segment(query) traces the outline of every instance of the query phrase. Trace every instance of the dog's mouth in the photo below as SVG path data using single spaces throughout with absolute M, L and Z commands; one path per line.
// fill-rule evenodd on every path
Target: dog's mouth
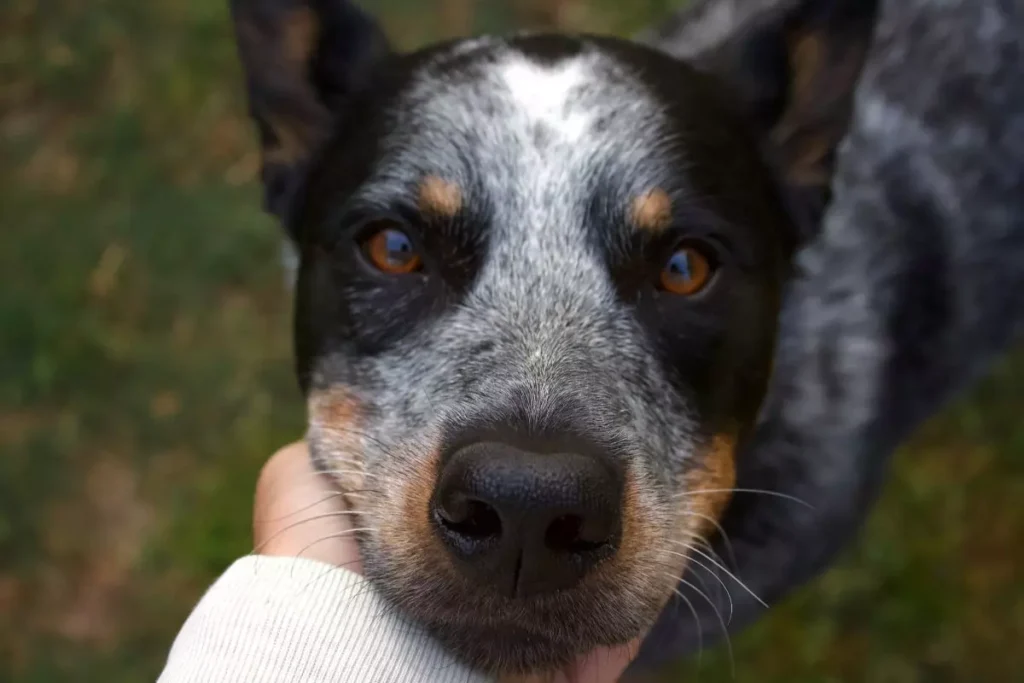
M 534 545 L 520 536 L 503 547 L 503 515 L 477 500 L 451 510 L 438 509 L 437 484 L 413 481 L 393 492 L 394 499 L 371 511 L 371 524 L 381 532 L 364 540 L 364 564 L 369 578 L 398 609 L 424 627 L 458 657 L 475 668 L 495 674 L 529 674 L 560 668 L 600 647 L 633 644 L 647 632 L 673 594 L 687 560 L 678 539 L 697 536 L 696 522 L 687 524 L 675 498 L 658 500 L 652 485 L 629 472 L 624 480 L 620 521 L 613 529 L 569 515 L 544 518 L 545 530 Z
M 447 567 L 425 563 L 417 568 L 409 568 L 406 560 L 384 556 L 368 549 L 367 574 L 389 600 L 412 620 L 420 624 L 458 658 L 477 669 L 494 674 L 530 674 L 559 669 L 597 648 L 627 644 L 641 637 L 652 624 L 672 592 L 674 581 L 669 577 L 680 569 L 664 567 L 657 580 L 646 584 L 637 576 L 610 569 L 602 575 L 589 576 L 578 585 L 544 594 L 524 596 L 506 595 L 467 581 Z
M 496 438 L 493 432 L 477 433 L 447 449 L 388 446 L 387 457 L 368 453 L 352 424 L 355 414 L 348 400 L 316 403 L 310 436 L 315 455 L 344 464 L 333 470 L 341 490 L 373 489 L 372 495 L 357 494 L 351 502 L 366 533 L 360 538 L 365 574 L 394 606 L 441 641 L 452 653 L 477 669 L 497 674 L 528 674 L 559 668 L 600 647 L 626 645 L 644 636 L 673 594 L 693 548 L 721 512 L 722 492 L 732 487 L 732 442 L 713 439 L 690 459 L 700 464 L 677 476 L 673 485 L 647 471 L 643 459 L 618 455 L 584 437 L 544 436 L 543 440 Z M 425 443 L 440 444 L 444 439 L 425 439 Z
M 635 641 L 652 623 L 661 606 L 652 604 L 645 610 L 635 610 L 629 618 L 620 609 L 613 619 L 611 613 L 615 605 L 597 601 L 578 593 L 565 595 L 561 600 L 537 604 L 507 605 L 505 610 L 492 610 L 486 617 L 475 609 L 458 615 L 423 621 L 428 631 L 456 656 L 477 669 L 495 674 L 532 674 L 556 670 L 568 666 L 578 657 L 603 646 L 613 646 Z

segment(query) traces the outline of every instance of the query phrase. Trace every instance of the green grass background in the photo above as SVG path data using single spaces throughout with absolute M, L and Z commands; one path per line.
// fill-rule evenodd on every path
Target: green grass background
M 247 120 L 224 0 L 8 0 L 0 4 L 0 682 L 152 682 L 179 625 L 203 589 L 232 559 L 248 550 L 250 496 L 260 463 L 278 446 L 302 433 L 303 408 L 292 378 L 288 335 L 290 308 L 278 262 L 279 233 L 259 209 L 256 150 Z M 834 569 L 735 640 L 736 681 L 927 683 L 1024 680 L 1024 420 L 1024 357 L 1017 353 L 965 398 L 931 423 L 899 456 L 882 502 L 859 539 Z M 369 3 L 402 46 L 414 46 L 439 36 L 547 23 L 618 32 L 631 31 L 676 3 L 561 0 L 381 0 Z M 665 681 L 729 681 L 725 650 L 716 649 L 665 674 Z

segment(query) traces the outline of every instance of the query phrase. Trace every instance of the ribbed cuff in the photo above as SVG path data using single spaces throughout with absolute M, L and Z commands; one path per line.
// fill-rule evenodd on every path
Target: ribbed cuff
M 254 555 L 237 560 L 204 595 L 178 634 L 158 683 L 446 683 L 475 683 L 490 680 L 456 661 L 420 629 L 399 617 L 362 575 L 312 560 Z

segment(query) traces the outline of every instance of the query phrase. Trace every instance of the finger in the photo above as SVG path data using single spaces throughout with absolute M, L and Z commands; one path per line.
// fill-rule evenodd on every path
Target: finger
M 500 678 L 498 683 L 613 683 L 619 679 L 638 652 L 640 640 L 638 639 L 621 646 L 600 648 L 582 657 L 575 663 L 560 671 L 548 673 L 525 675 L 508 675 Z
M 600 648 L 583 657 L 566 670 L 566 682 L 571 683 L 613 683 L 619 679 L 639 651 L 640 639 L 621 646 Z
M 498 683 L 564 683 L 565 679 L 561 672 L 553 672 L 549 673 L 525 675 L 510 674 L 499 677 Z
M 342 566 L 361 573 L 358 546 L 351 532 L 354 527 L 344 501 L 329 479 L 315 470 L 305 442 L 298 442 L 281 449 L 263 467 L 256 488 L 253 522 L 255 552 L 266 555 L 302 557 Z

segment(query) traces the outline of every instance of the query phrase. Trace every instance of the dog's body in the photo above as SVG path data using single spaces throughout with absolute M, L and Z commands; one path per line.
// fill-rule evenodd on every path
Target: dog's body
M 1007 3 L 906 3 L 877 10 L 875 2 L 709 2 L 646 37 L 657 49 L 606 38 L 541 36 L 457 41 L 405 56 L 392 55 L 372 21 L 341 0 L 236 0 L 233 4 L 254 115 L 261 129 L 268 206 L 287 226 L 300 254 L 296 318 L 298 373 L 310 401 L 310 443 L 323 470 L 332 472 L 361 518 L 364 565 L 385 596 L 469 661 L 495 671 L 543 670 L 597 645 L 625 642 L 652 625 L 685 569 L 682 598 L 697 585 L 732 580 L 709 545 L 729 536 L 739 577 L 730 589 L 740 624 L 758 613 L 754 593 L 771 602 L 819 569 L 855 527 L 876 490 L 885 456 L 908 430 L 1009 342 L 1021 310 L 1021 184 L 1021 89 L 1010 81 L 1021 48 L 992 17 L 1020 27 L 1021 14 Z M 954 88 L 986 83 L 966 110 L 938 113 L 934 96 L 905 96 L 897 110 L 882 94 L 936 48 L 927 34 L 906 40 L 918 21 L 946 12 L 977 22 L 963 46 L 978 62 L 940 63 Z M 641 664 L 680 655 L 702 624 L 713 636 L 726 598 L 693 594 L 689 606 L 709 614 L 692 622 L 669 609 L 645 645 Z M 736 488 L 789 493 L 812 507 L 765 495 L 728 495 Z M 947 187 L 980 211 L 970 216 L 935 188 Z M 952 290 L 948 267 L 968 272 L 964 290 Z M 964 344 L 965 334 L 985 331 L 987 346 Z M 791 259 L 800 240 L 806 244 L 793 276 Z M 937 348 L 921 354 L 922 339 L 937 340 Z M 934 132 L 952 127 L 944 143 Z
M 779 498 L 737 497 L 721 522 L 732 541 L 738 573 L 756 594 L 771 604 L 822 570 L 852 536 L 878 493 L 890 454 L 909 433 L 977 377 L 1019 337 L 1024 324 L 1024 6 L 1014 0 L 883 0 L 855 96 L 856 105 L 838 159 L 832 187 L 835 194 L 816 237 L 808 242 L 798 259 L 799 273 L 787 295 L 773 384 L 755 437 L 739 459 L 738 486 L 770 489 L 806 500 L 812 509 Z M 690 34 L 718 37 L 711 44 L 737 39 L 767 17 L 744 9 L 799 4 L 788 1 L 752 3 L 711 0 L 644 37 L 687 57 Z M 664 619 L 646 643 L 640 662 L 652 664 L 697 647 L 699 631 L 691 621 Z M 764 611 L 749 594 L 733 592 L 736 629 Z M 714 610 L 695 600 L 707 637 L 714 637 Z M 728 29 L 699 23 L 724 19 Z

